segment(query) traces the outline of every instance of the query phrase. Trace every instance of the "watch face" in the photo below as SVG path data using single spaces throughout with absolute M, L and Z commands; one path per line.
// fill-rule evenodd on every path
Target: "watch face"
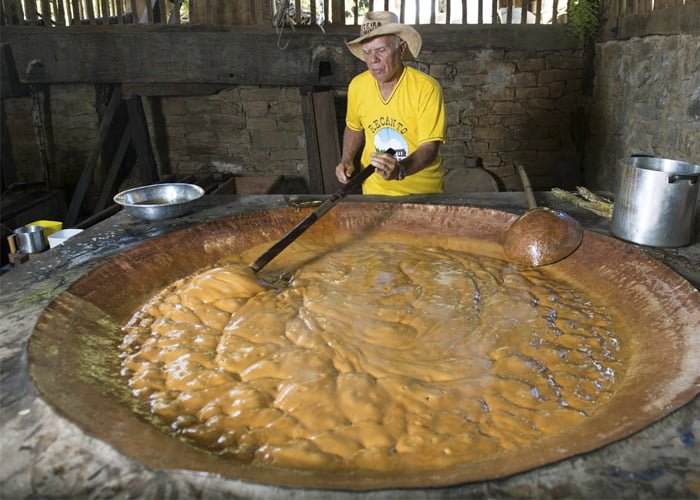
M 401 180 L 405 179 L 406 175 L 406 171 L 404 165 L 400 163 L 398 165 L 398 169 L 397 180 Z

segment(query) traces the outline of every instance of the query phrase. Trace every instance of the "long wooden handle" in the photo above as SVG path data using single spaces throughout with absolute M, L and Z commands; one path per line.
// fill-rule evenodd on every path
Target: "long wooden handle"
M 537 204 L 527 173 L 522 165 L 516 164 L 517 171 L 520 177 L 527 200 L 529 209 L 537 208 Z
M 256 274 L 261 269 L 295 240 L 323 215 L 334 206 L 357 186 L 361 185 L 368 177 L 374 173 L 375 167 L 370 165 L 354 176 L 328 199 L 323 202 L 316 210 L 300 222 L 281 239 L 253 262 L 249 265 Z

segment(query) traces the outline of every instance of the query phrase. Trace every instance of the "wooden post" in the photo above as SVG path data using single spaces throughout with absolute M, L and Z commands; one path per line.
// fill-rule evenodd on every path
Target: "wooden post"
M 88 187 L 92 177 L 105 140 L 109 131 L 112 120 L 118 106 L 122 101 L 121 97 L 122 95 L 120 86 L 115 86 L 110 97 L 109 103 L 104 113 L 98 129 L 97 139 L 80 177 L 77 185 L 75 189 L 65 217 L 65 227 L 73 227 L 77 221 L 79 213 L 87 192 Z
M 108 26 L 110 21 L 109 20 L 110 16 L 108 3 L 107 0 L 101 0 L 101 12 L 102 22 L 103 26 Z
M 41 0 L 41 16 L 43 23 L 44 27 L 49 27 L 51 24 L 51 12 L 49 0 Z
M 468 23 L 468 19 L 467 14 L 468 16 L 467 7 L 467 0 L 462 0 L 462 24 L 466 25 Z
M 150 184 L 157 182 L 159 177 L 150 140 L 150 136 L 144 111 L 140 95 L 128 98 L 127 103 L 129 118 L 129 126 L 131 139 L 137 154 L 137 162 L 136 167 L 143 175 L 144 181 Z
M 174 2 L 168 22 L 170 24 L 177 24 L 177 25 L 181 24 L 181 17 L 180 12 L 182 4 L 182 0 L 175 0 Z
M 552 15 L 552 24 L 557 24 L 558 22 L 558 0 L 553 0 Z
M 159 14 L 159 22 L 162 24 L 166 24 L 167 22 L 168 15 L 167 11 L 166 0 L 158 0 Z
M 431 8 L 430 21 L 430 25 L 435 24 L 436 20 L 436 1 L 438 0 L 431 0 Z
M 147 0 L 145 1 L 146 7 L 145 11 L 147 15 L 147 19 L 146 24 L 150 24 L 154 23 L 153 8 L 153 6 L 151 0 Z

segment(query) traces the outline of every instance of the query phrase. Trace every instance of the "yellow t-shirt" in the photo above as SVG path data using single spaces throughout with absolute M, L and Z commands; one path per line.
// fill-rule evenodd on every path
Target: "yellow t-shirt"
M 377 82 L 370 72 L 366 71 L 354 77 L 349 86 L 346 125 L 354 131 L 364 131 L 365 143 L 361 159 L 363 168 L 370 164 L 370 152 L 384 151 L 390 148 L 394 149 L 396 158 L 401 160 L 412 154 L 422 143 L 445 140 L 445 108 L 440 85 L 433 78 L 411 67 L 406 66 L 389 99 L 384 101 Z M 443 193 L 444 181 L 441 157 L 439 153 L 433 163 L 418 173 L 407 176 L 404 180 L 385 180 L 377 174 L 372 175 L 363 183 L 363 193 L 400 196 L 410 194 Z

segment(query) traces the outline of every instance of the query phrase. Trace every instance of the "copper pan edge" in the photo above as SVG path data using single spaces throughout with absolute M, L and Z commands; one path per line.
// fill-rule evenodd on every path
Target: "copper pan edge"
M 538 446 L 440 470 L 387 475 L 367 473 L 323 473 L 240 465 L 195 448 L 163 432 L 135 413 L 127 390 L 119 380 L 118 329 L 146 299 L 168 283 L 208 266 L 227 254 L 279 238 L 312 209 L 289 208 L 259 212 L 216 220 L 148 240 L 90 271 L 50 303 L 40 317 L 28 344 L 29 372 L 35 388 L 45 401 L 84 431 L 151 468 L 200 471 L 246 481 L 289 487 L 357 490 L 438 487 L 505 477 L 593 450 L 633 434 L 693 399 L 700 391 L 700 293 L 683 278 L 639 250 L 613 238 L 586 231 L 581 247 L 570 258 L 548 267 L 560 278 L 591 291 L 635 321 L 639 328 L 634 359 L 615 397 L 580 427 L 542 440 Z M 485 245 L 496 246 L 515 215 L 493 210 L 453 206 L 344 202 L 316 223 L 305 237 L 346 229 L 362 232 L 378 227 L 395 230 L 445 235 L 455 234 L 481 239 Z

